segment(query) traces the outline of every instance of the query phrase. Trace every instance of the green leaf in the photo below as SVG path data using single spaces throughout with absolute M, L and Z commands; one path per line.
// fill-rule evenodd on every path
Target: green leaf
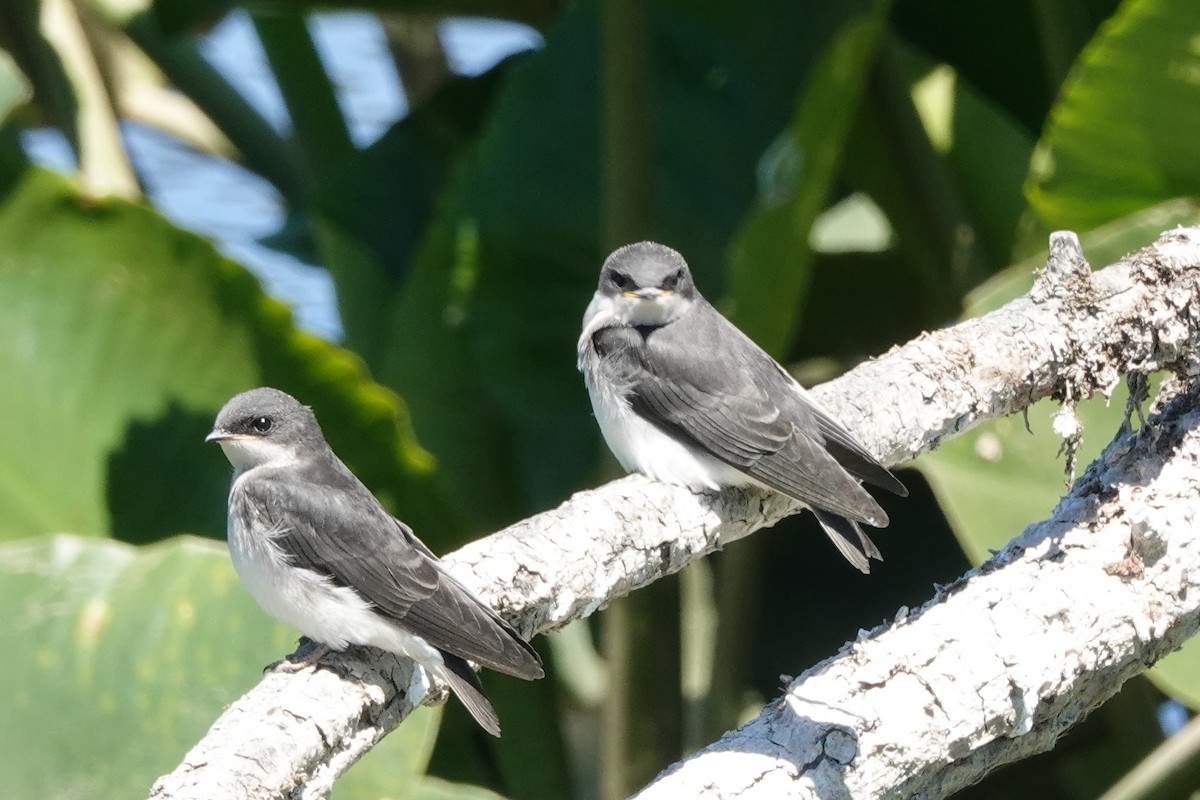
M 31 91 L 28 83 L 10 54 L 4 50 L 0 50 L 0 124 L 4 123 L 9 114 L 16 108 L 29 100 L 31 96 Z
M 1194 712 L 1200 712 L 1200 643 L 1193 637 L 1180 650 L 1171 654 L 1157 664 L 1148 674 L 1150 678 L 1160 690 L 1185 704 Z
M 147 208 L 120 201 L 90 202 L 79 197 L 64 178 L 31 168 L 0 199 L 0 373 L 6 377 L 0 384 L 0 540 L 62 530 L 92 535 L 112 532 L 143 542 L 186 530 L 222 537 L 229 468 L 219 451 L 202 441 L 218 408 L 234 393 L 261 384 L 276 385 L 315 407 L 331 443 L 358 475 L 419 528 L 453 525 L 430 481 L 432 464 L 408 431 L 405 406 L 394 394 L 370 381 L 356 356 L 296 330 L 286 309 L 263 294 L 255 279 L 200 238 L 178 230 Z
M 980 248 L 986 255 L 988 264 L 997 267 L 1010 263 L 1016 225 L 1025 206 L 1021 191 L 1034 143 L 1031 136 L 1004 111 L 948 66 L 929 63 L 916 52 L 908 52 L 909 61 L 923 64 L 927 72 L 913 87 L 914 100 L 936 148 L 943 153 L 962 195 L 962 199 Z
M 810 228 L 825 205 L 841 159 L 845 138 L 856 115 L 890 2 L 876 2 L 872 8 L 847 22 L 828 47 L 805 84 L 795 115 L 784 135 L 766 152 L 761 168 L 765 185 L 760 187 L 760 207 L 753 211 L 736 235 L 731 256 L 727 310 L 740 328 L 763 348 L 777 356 L 787 352 L 810 281 L 812 250 L 809 242 Z
M 5 777 L 5 797 L 143 797 L 156 777 L 172 770 L 228 704 L 259 682 L 261 669 L 292 647 L 297 633 L 268 619 L 240 585 L 223 545 L 185 536 L 142 549 L 116 542 L 63 535 L 0 543 L 0 672 L 7 678 L 0 702 L 0 771 Z M 413 797 L 436 733 L 439 710 L 427 709 L 415 714 L 339 782 L 339 798 Z
M 1200 56 L 1195 44 L 1200 31 L 1200 6 L 1190 0 L 1132 0 L 1124 3 L 1082 53 L 1051 116 L 1051 120 L 1035 152 L 1026 192 L 1031 207 L 1047 227 L 1085 230 L 1170 198 L 1200 195 L 1200 164 L 1195 157 L 1195 131 L 1200 128 Z
M 481 125 L 507 70 L 507 61 L 475 78 L 454 77 L 428 100 L 390 128 L 379 140 L 345 160 L 337 169 L 324 173 L 314 204 L 314 231 L 321 261 L 334 279 L 347 347 L 354 349 L 373 367 L 384 361 L 391 327 L 385 323 L 409 274 L 422 240 L 426 236 L 438 199 L 461 156 L 475 143 Z
M 425 777 L 421 782 L 414 800 L 504 800 L 503 796 L 485 788 L 466 784 L 455 783 L 432 777 Z
M 223 545 L 195 539 L 179 539 L 143 551 L 112 541 L 55 536 L 4 543 L 0 552 L 0 659 L 7 689 L 0 703 L 6 723 L 0 727 L 0 768 L 10 797 L 143 797 L 154 777 L 171 769 L 207 729 L 222 708 L 257 682 L 261 668 L 287 649 L 295 634 L 265 617 L 239 585 Z
M 298 3 L 293 0 L 255 0 L 240 3 L 229 0 L 154 0 L 152 7 L 154 18 L 167 34 L 178 35 L 198 27 L 207 27 L 237 5 L 255 13 L 279 14 L 300 11 L 361 11 L 365 9 L 376 12 L 414 14 L 431 17 L 463 16 L 508 19 L 536 26 L 547 25 L 561 11 L 562 3 L 540 0 L 353 0 L 324 0 L 319 3 Z M 115 8 L 123 7 L 114 0 L 104 0 Z
M 1053 416 L 1060 411 L 1056 401 L 1044 400 L 1031 406 L 1024 418 L 1013 415 L 976 428 L 917 460 L 916 465 L 930 482 L 965 553 L 976 564 L 983 562 L 1031 523 L 1048 516 L 1068 486 L 1064 462 L 1058 455 L 1063 440 L 1052 431 Z M 1076 410 L 1084 431 L 1084 443 L 1078 454 L 1078 474 L 1114 436 L 1124 416 L 1126 393 L 1123 386 L 1114 391 L 1111 402 L 1100 396 L 1080 403 Z
M 339 800 L 403 800 L 424 798 L 427 784 L 433 779 L 424 774 L 438 736 L 444 705 L 419 707 L 395 730 L 383 739 L 337 781 L 333 794 Z

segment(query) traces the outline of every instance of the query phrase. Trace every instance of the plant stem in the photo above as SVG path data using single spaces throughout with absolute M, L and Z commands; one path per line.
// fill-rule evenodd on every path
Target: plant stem
M 291 143 L 274 130 L 266 120 L 224 78 L 199 52 L 194 43 L 184 36 L 165 37 L 147 11 L 131 19 L 124 31 L 151 58 L 175 86 L 192 100 L 221 130 L 238 149 L 245 161 L 247 167 L 267 179 L 294 205 L 303 205 L 303 197 L 299 166 Z
M 293 137 L 302 158 L 310 185 L 333 173 L 355 151 L 332 84 L 316 49 L 302 14 L 253 14 L 252 20 L 280 89 L 293 126 Z

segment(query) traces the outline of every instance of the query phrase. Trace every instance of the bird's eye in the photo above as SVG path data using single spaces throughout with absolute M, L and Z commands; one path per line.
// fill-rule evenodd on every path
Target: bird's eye
M 683 278 L 682 271 L 678 270 L 667 277 L 662 283 L 662 288 L 673 291 L 676 290 Z
M 630 290 L 633 286 L 633 281 L 627 275 L 612 269 L 609 273 L 609 278 L 617 288 L 623 291 Z
M 251 426 L 260 433 L 266 433 L 273 427 L 273 420 L 267 416 L 261 416 L 251 420 Z

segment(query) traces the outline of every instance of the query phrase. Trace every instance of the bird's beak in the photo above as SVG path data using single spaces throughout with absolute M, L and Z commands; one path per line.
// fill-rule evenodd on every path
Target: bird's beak
M 626 297 L 634 298 L 644 300 L 654 300 L 663 297 L 670 297 L 673 293 L 671 290 L 654 287 L 647 287 L 631 291 L 623 292 Z
M 219 443 L 224 441 L 251 438 L 243 434 L 238 434 L 219 429 L 215 429 L 205 437 L 205 442 L 215 442 Z

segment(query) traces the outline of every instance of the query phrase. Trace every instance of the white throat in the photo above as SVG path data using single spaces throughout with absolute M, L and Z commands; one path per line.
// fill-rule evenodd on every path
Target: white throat
M 647 326 L 661 326 L 677 320 L 690 309 L 694 301 L 674 293 L 667 293 L 651 298 L 641 298 L 624 295 L 606 295 L 597 290 L 586 310 L 583 319 L 583 330 L 576 349 L 581 353 L 586 343 L 597 330 L 612 325 Z
M 222 440 L 218 442 L 230 463 L 234 466 L 236 473 L 240 474 L 250 469 L 261 466 L 282 466 L 293 463 L 296 459 L 292 449 L 280 443 L 258 438 L 239 438 Z

